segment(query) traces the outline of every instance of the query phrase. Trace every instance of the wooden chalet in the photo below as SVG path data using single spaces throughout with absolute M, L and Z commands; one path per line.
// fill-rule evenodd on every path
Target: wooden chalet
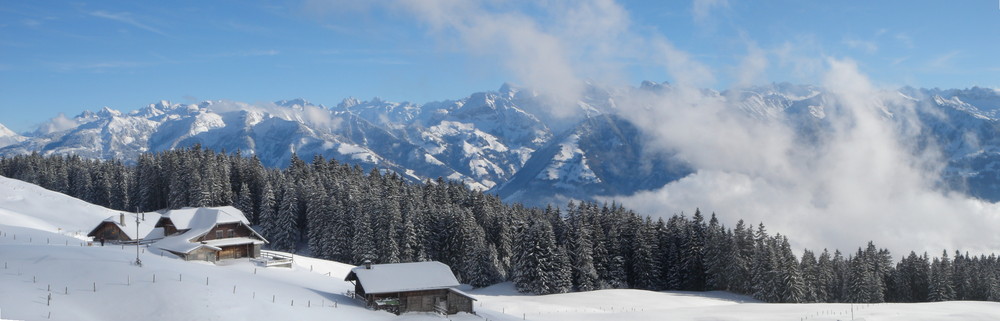
M 139 217 L 138 232 L 136 226 L 136 218 L 134 213 L 129 215 L 121 213 L 117 216 L 111 216 L 101 222 L 86 235 L 92 237 L 96 242 L 102 240 L 113 243 L 124 242 L 130 242 L 142 239 L 143 240 L 157 239 L 164 237 L 162 229 L 155 229 L 155 223 L 160 219 L 160 213 L 139 213 Z M 149 220 L 145 220 L 148 216 Z
M 165 212 L 155 225 L 156 229 L 161 227 L 166 237 L 152 245 L 153 246 L 177 255 L 186 260 L 198 260 L 213 261 L 246 257 L 255 258 L 260 256 L 260 247 L 267 242 L 263 237 L 251 228 L 249 222 L 241 211 L 231 206 L 208 208 L 186 208 Z
M 477 299 L 455 288 L 460 285 L 449 267 L 438 261 L 390 264 L 372 264 L 368 262 L 352 269 L 345 279 L 355 285 L 354 296 L 366 302 L 369 308 L 384 310 L 398 314 L 409 312 L 438 312 L 444 314 L 455 314 L 459 312 L 473 313 L 473 302 Z

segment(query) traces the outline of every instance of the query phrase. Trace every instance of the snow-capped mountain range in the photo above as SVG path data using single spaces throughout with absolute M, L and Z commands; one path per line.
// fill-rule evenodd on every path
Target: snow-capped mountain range
M 638 91 L 671 91 L 670 84 L 645 82 L 640 87 L 617 91 L 589 85 L 584 99 L 574 104 L 579 110 L 568 117 L 555 117 L 546 112 L 546 102 L 537 93 L 505 84 L 499 90 L 476 93 L 461 99 L 422 104 L 389 102 L 378 98 L 363 101 L 349 97 L 334 107 L 313 104 L 301 99 L 279 101 L 262 106 L 230 101 L 207 101 L 196 104 L 180 104 L 163 101 L 126 113 L 106 107 L 97 112 L 88 111 L 71 118 L 59 116 L 30 133 L 16 134 L 0 124 L 0 155 L 8 156 L 36 152 L 46 155 L 76 154 L 91 158 L 134 160 L 141 154 L 200 144 L 206 148 L 257 156 L 267 166 L 286 166 L 293 152 L 308 162 L 314 153 L 349 163 L 392 170 L 413 180 L 443 178 L 461 181 L 474 188 L 490 189 L 507 199 L 537 204 L 560 198 L 588 199 L 597 196 L 625 195 L 662 186 L 698 170 L 670 153 L 651 149 L 643 131 L 621 115 L 616 102 Z M 976 88 L 960 90 L 902 88 L 898 94 L 915 101 L 922 125 L 921 136 L 939 146 L 948 163 L 944 174 L 950 188 L 993 201 L 1000 200 L 1000 94 L 996 89 Z M 791 120 L 804 133 L 821 130 L 826 96 L 823 88 L 780 83 L 739 91 L 708 94 L 739 100 L 736 109 L 754 118 Z

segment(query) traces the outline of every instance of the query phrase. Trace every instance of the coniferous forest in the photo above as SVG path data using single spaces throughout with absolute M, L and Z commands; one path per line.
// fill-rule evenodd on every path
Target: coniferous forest
M 750 295 L 766 302 L 914 302 L 956 300 L 1000 300 L 1000 260 L 996 255 L 980 256 L 944 251 L 936 257 L 911 252 L 895 261 L 892 253 L 871 243 L 852 252 L 806 250 L 797 256 L 784 235 L 770 235 L 762 222 L 755 226 L 740 221 L 733 227 L 722 226 L 713 213 L 707 217 L 697 210 L 690 216 L 682 214 L 655 221 L 617 204 L 573 203 L 560 207 L 534 208 L 504 203 L 494 195 L 471 190 L 459 183 L 442 180 L 414 183 L 394 173 L 365 169 L 316 156 L 309 163 L 293 155 L 290 165 L 283 169 L 264 168 L 257 158 L 194 148 L 142 155 L 133 166 L 117 161 L 88 160 L 77 156 L 41 156 L 37 154 L 0 158 L 0 174 L 42 186 L 104 207 L 132 211 L 151 211 L 189 206 L 234 206 L 242 210 L 275 250 L 308 252 L 310 256 L 357 264 L 367 259 L 377 263 L 435 260 L 449 264 L 461 282 L 480 287 L 511 280 L 520 292 L 543 294 L 613 288 L 704 291 L 723 290 Z

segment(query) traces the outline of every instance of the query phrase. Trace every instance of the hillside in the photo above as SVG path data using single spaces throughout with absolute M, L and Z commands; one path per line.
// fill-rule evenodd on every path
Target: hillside
M 4 265 L 0 278 L 0 318 L 24 320 L 304 320 L 443 320 L 443 316 L 431 314 L 407 314 L 400 317 L 387 313 L 367 310 L 344 295 L 351 285 L 342 280 L 351 266 L 341 263 L 298 256 L 292 269 L 259 267 L 246 260 L 233 260 L 215 264 L 182 261 L 149 248 L 141 248 L 142 267 L 134 266 L 135 247 L 81 246 L 81 240 L 70 236 L 104 218 L 109 211 L 20 181 L 0 177 L 0 209 L 5 215 L 0 223 L 0 258 Z M 847 320 L 853 308 L 856 319 L 873 320 L 1000 320 L 1000 302 L 952 302 L 913 304 L 768 304 L 724 292 L 658 292 L 638 290 L 607 290 L 538 296 L 517 294 L 510 282 L 468 291 L 477 297 L 476 315 L 461 314 L 448 318 L 454 320 L 661 320 L 666 317 L 675 320 L 773 320 L 778 319 Z M 53 226 L 61 226 L 69 235 L 55 233 Z
M 111 216 L 117 216 L 120 212 L 95 205 L 55 192 L 43 188 L 36 185 L 0 176 L 0 224 L 69 235 L 74 237 L 83 238 L 100 221 Z
M 368 310 L 343 295 L 351 286 L 342 279 L 351 266 L 333 262 L 297 256 L 293 269 L 258 267 L 245 260 L 227 261 L 217 265 L 161 257 L 155 252 L 143 252 L 144 267 L 131 266 L 135 253 L 131 247 L 81 247 L 78 240 L 51 233 L 0 224 L 0 250 L 6 268 L 0 274 L 0 318 L 20 320 L 405 320 L 444 320 L 442 315 L 413 313 L 400 316 Z M 1000 320 L 1000 302 L 954 302 L 903 304 L 769 304 L 722 292 L 657 292 L 638 290 L 602 290 L 589 292 L 536 296 L 516 294 L 509 282 L 468 292 L 477 297 L 476 315 L 462 314 L 450 316 L 449 320 L 663 320 L 666 316 L 673 320 L 802 320 L 849 320 L 852 307 L 856 320 Z

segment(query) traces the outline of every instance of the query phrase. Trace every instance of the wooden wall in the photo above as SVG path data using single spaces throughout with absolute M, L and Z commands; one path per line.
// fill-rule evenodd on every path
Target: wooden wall
M 448 291 L 448 314 L 453 314 L 461 312 L 473 313 L 473 299 L 463 296 L 451 291 Z
M 196 249 L 184 256 L 184 260 L 199 260 L 212 262 L 217 261 L 218 256 L 217 255 L 217 251 L 206 247 L 201 247 Z
M 131 240 L 118 226 L 118 225 L 112 222 L 102 222 L 93 232 L 87 236 L 94 236 L 95 241 L 99 241 L 102 236 L 106 241 L 127 241 Z
M 229 223 L 227 224 L 221 224 L 214 227 L 207 233 L 196 241 L 203 241 L 236 237 L 252 237 L 253 235 L 252 231 L 250 231 L 248 227 L 239 223 Z

